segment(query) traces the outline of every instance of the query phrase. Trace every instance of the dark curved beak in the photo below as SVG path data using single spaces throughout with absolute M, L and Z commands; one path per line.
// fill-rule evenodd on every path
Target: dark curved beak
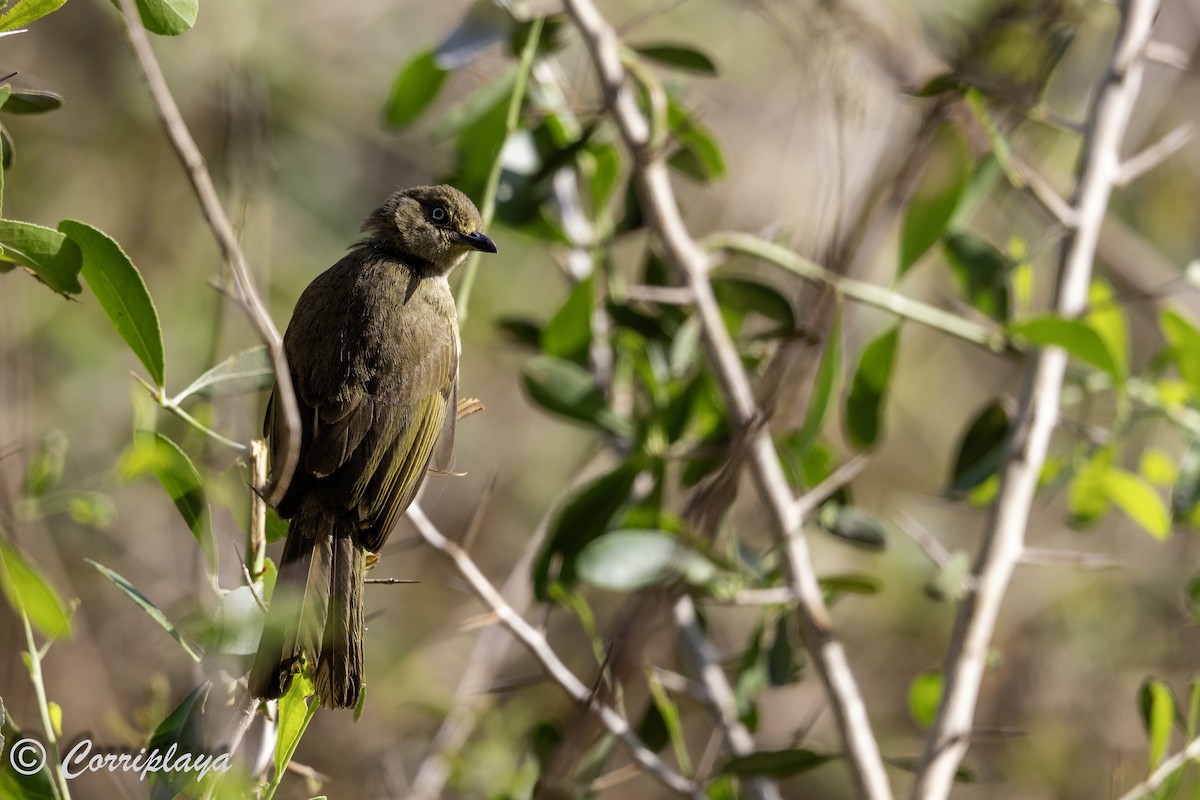
M 498 249 L 495 243 L 487 236 L 481 232 L 475 232 L 467 234 L 459 234 L 460 241 L 476 250 L 489 253 L 497 253 Z

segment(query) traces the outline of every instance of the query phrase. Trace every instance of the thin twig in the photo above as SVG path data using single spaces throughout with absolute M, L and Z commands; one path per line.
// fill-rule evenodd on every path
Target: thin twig
M 475 592 L 497 615 L 502 623 L 531 653 L 549 674 L 570 696 L 597 716 L 608 731 L 626 746 L 634 760 L 648 773 L 676 792 L 700 800 L 706 797 L 696 784 L 672 769 L 642 743 L 627 721 L 612 707 L 600 703 L 592 692 L 561 660 L 543 635 L 514 610 L 464 551 L 439 531 L 415 502 L 407 511 L 407 515 L 427 543 L 451 559 L 462 576 L 468 581 Z
M 1138 800 L 1149 795 L 1165 783 L 1168 778 L 1189 761 L 1194 760 L 1200 760 L 1200 737 L 1191 741 L 1182 751 L 1164 760 L 1155 771 L 1143 781 L 1123 795 L 1119 800 Z
M 1191 124 L 1186 123 L 1176 128 L 1159 140 L 1125 161 L 1121 166 L 1115 184 L 1116 188 L 1123 188 L 1159 165 L 1185 146 L 1191 139 L 1194 132 Z
M 694 294 L 695 312 L 701 326 L 709 360 L 721 386 L 734 428 L 745 433 L 750 470 L 766 511 L 772 534 L 782 546 L 786 582 L 799 598 L 798 619 L 815 668 L 830 697 L 853 779 L 859 794 L 867 798 L 891 798 L 890 785 L 856 680 L 852 675 L 842 644 L 833 636 L 832 625 L 801 528 L 794 499 L 766 426 L 762 425 L 750 383 L 724 321 L 708 277 L 710 257 L 690 235 L 680 215 L 661 150 L 653 147 L 655 132 L 643 114 L 622 62 L 622 47 L 616 34 L 589 0 L 566 0 L 565 8 L 582 37 L 601 84 L 607 106 L 633 162 L 633 174 L 648 227 L 661 244 L 664 257 Z
M 936 566 L 944 569 L 949 563 L 952 557 L 950 552 L 929 530 L 910 515 L 904 512 L 899 512 L 893 516 L 899 528 L 918 544 Z
M 258 295 L 245 257 L 233 227 L 224 211 L 203 157 L 190 133 L 167 84 L 142 23 L 134 0 L 119 0 L 125 22 L 126 34 L 145 79 L 157 112 L 170 142 L 187 173 L 204 214 L 235 282 L 238 300 L 258 338 L 269 350 L 276 381 L 275 410 L 282 415 L 282 435 L 277 443 L 274 481 L 268 488 L 258 487 L 272 506 L 282 498 L 297 464 L 300 442 L 299 411 L 280 335 Z
M 1023 182 L 1035 199 L 1066 229 L 1073 229 L 1077 223 L 1077 216 L 1074 208 L 1066 202 L 1040 173 L 1015 154 L 1010 154 L 1010 163 L 1015 173 Z
M 1067 355 L 1059 348 L 1044 349 L 1031 359 L 1028 365 L 1012 437 L 1001 466 L 1001 485 L 973 570 L 975 586 L 960 603 L 945 662 L 943 696 L 916 773 L 911 797 L 921 800 L 939 800 L 949 795 L 956 771 L 967 750 L 979 691 L 997 618 L 1014 569 L 1024 550 L 1024 535 L 1041 472 L 1058 415 Z M 1129 0 L 1123 4 L 1110 67 L 1097 94 L 1090 115 L 1074 201 L 1079 225 L 1064 240 L 1056 293 L 1055 313 L 1072 318 L 1085 310 L 1097 242 L 1113 187 L 1120 174 L 1120 147 L 1141 82 L 1143 66 L 1140 56 L 1149 38 L 1159 0 Z
M 1020 560 L 1020 564 L 1035 566 L 1053 566 L 1057 567 L 1066 566 L 1089 570 L 1103 570 L 1123 568 L 1126 564 L 1120 559 L 1102 554 L 1083 551 L 1063 551 L 1047 549 L 1026 547 L 1023 551 Z
M 707 698 L 715 713 L 718 726 L 724 737 L 728 751 L 734 755 L 747 755 L 755 750 L 755 742 L 749 731 L 739 720 L 734 692 L 722 668 L 717 654 L 699 626 L 694 603 L 690 596 L 684 594 L 674 605 L 674 618 L 695 669 L 706 692 Z M 781 797 L 777 784 L 766 778 L 747 780 L 743 788 L 747 797 L 762 800 L 775 800 Z
M 796 500 L 794 512 L 800 519 L 804 519 L 817 510 L 819 506 L 854 479 L 865 467 L 869 460 L 868 454 L 862 453 L 857 455 L 838 467 L 827 477 L 806 493 Z

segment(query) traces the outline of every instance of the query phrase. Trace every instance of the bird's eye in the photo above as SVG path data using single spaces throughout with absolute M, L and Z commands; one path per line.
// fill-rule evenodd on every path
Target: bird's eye
M 435 222 L 442 223 L 446 221 L 448 216 L 445 208 L 438 206 L 433 209 L 431 213 L 431 217 Z

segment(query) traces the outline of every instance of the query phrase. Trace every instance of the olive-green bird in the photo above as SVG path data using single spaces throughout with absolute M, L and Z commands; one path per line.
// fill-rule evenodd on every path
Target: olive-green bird
M 430 465 L 448 469 L 456 417 L 459 342 L 456 311 L 447 278 L 471 251 L 498 252 L 495 243 L 482 232 L 479 211 L 463 193 L 449 186 L 422 186 L 396 192 L 367 218 L 362 229 L 366 235 L 346 256 L 314 280 L 300 296 L 283 341 L 300 410 L 302 439 L 297 470 L 277 510 L 290 523 L 274 592 L 248 686 L 255 697 L 276 698 L 284 694 L 303 657 L 314 667 L 316 692 L 323 705 L 334 708 L 355 706 L 363 684 L 363 589 L 366 552 L 378 553 L 392 528 L 414 498 Z M 282 435 L 272 396 L 263 426 L 274 451 Z

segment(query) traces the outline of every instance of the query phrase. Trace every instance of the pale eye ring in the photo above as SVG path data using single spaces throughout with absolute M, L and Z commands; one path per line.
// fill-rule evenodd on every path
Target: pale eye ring
M 443 207 L 439 206 L 433 209 L 431 213 L 431 217 L 435 222 L 442 223 L 447 220 L 447 212 Z

